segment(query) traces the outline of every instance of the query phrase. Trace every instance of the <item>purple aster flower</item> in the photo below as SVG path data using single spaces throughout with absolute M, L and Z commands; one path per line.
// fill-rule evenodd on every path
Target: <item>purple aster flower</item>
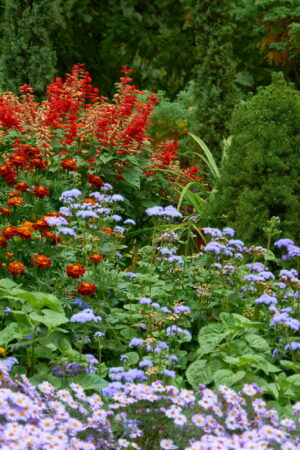
M 267 294 L 264 294 L 255 300 L 256 305 L 257 304 L 260 304 L 273 305 L 277 304 L 277 300 L 275 296 L 271 296 Z
M 228 227 L 227 227 L 223 229 L 222 232 L 223 235 L 228 235 L 232 237 L 234 236 L 235 232 L 232 228 Z
M 143 339 L 138 338 L 134 338 L 130 341 L 129 346 L 129 347 L 138 346 L 139 346 L 143 345 L 144 341 Z
M 72 214 L 70 208 L 66 207 L 60 207 L 59 212 L 61 214 L 65 216 L 72 216 Z
M 163 215 L 171 217 L 176 217 L 181 218 L 182 216 L 182 214 L 175 208 L 171 205 L 170 205 L 166 207 L 165 208 L 163 214 Z
M 114 229 L 115 232 L 123 234 L 125 232 L 125 228 L 120 226 L 115 226 Z
M 161 311 L 164 313 L 171 313 L 171 310 L 167 307 L 161 307 Z
M 1 364 L 3 364 L 7 369 L 9 371 L 11 370 L 13 366 L 19 364 L 19 362 L 17 358 L 13 357 L 8 357 L 4 359 L 1 359 Z
M 176 307 L 175 305 L 174 312 L 177 314 L 183 313 L 187 312 L 185 313 L 190 313 L 190 311 L 191 311 L 189 307 L 184 305 L 177 305 Z
M 84 302 L 82 298 L 76 297 L 73 300 L 73 305 L 76 306 L 77 306 L 84 310 L 84 309 L 88 309 L 89 306 Z
M 163 449 L 173 450 L 178 448 L 178 447 L 174 445 L 173 441 L 170 439 L 164 439 L 160 441 L 160 447 Z
M 300 342 L 290 342 L 284 347 L 286 351 L 287 350 L 291 350 L 294 351 L 300 349 Z
M 103 190 L 105 191 L 112 190 L 113 188 L 113 186 L 111 184 L 107 183 L 105 183 L 102 187 Z
M 75 188 L 71 190 L 63 192 L 60 197 L 59 200 L 65 203 L 71 203 L 81 195 L 81 191 L 79 191 L 79 190 Z
M 172 370 L 164 369 L 161 373 L 166 376 L 171 378 L 175 378 L 176 374 L 174 370 Z
M 132 219 L 126 219 L 124 222 L 124 224 L 127 224 L 136 225 L 136 222 Z
M 90 322 L 88 321 L 98 322 L 102 321 L 102 317 L 100 316 L 95 316 L 93 310 L 91 309 L 84 309 L 84 310 L 78 313 L 73 315 L 70 319 L 70 322 L 74 322 L 83 323 Z
M 159 216 L 163 214 L 163 208 L 160 206 L 156 206 L 146 209 L 146 214 L 149 216 Z
M 49 226 L 57 226 L 68 225 L 68 223 L 66 219 L 62 217 L 46 217 L 45 220 Z
M 173 255 L 176 251 L 176 249 L 170 249 L 166 247 L 161 247 L 158 249 L 161 254 L 164 255 Z
M 157 303 L 155 302 L 151 304 L 152 308 L 156 309 L 160 308 L 160 305 Z
M 212 236 L 213 237 L 222 237 L 222 233 L 219 229 L 215 228 L 208 227 L 204 227 L 202 231 L 203 231 L 204 234 L 208 234 Z
M 57 231 L 58 231 L 59 235 L 60 234 L 68 235 L 76 237 L 77 236 L 75 231 L 74 230 L 74 229 L 67 227 L 59 227 Z
M 100 338 L 105 336 L 105 333 L 100 331 L 98 331 L 94 333 L 94 338 Z
M 294 245 L 294 243 L 291 239 L 285 238 L 281 239 L 280 239 L 274 243 L 274 247 L 275 246 L 279 248 L 285 247 L 286 248 L 290 246 L 290 245 Z
M 87 218 L 97 218 L 99 217 L 94 211 L 82 210 L 81 210 L 76 213 L 77 218 L 78 217 Z
M 113 194 L 111 198 L 112 200 L 113 201 L 124 201 L 125 199 L 122 195 L 118 194 L 114 194 L 114 196 Z
M 169 262 L 178 262 L 179 264 L 183 264 L 184 262 L 183 258 L 181 256 L 173 255 L 166 259 Z
M 132 272 L 124 272 L 124 275 L 129 277 L 132 278 L 137 278 L 137 274 L 136 274 Z
M 122 219 L 123 218 L 119 215 L 115 214 L 110 217 L 117 222 L 121 221 Z
M 165 342 L 161 342 L 155 347 L 154 352 L 156 353 L 160 352 L 162 350 L 167 350 L 168 348 L 168 344 Z
M 290 245 L 289 247 L 288 245 L 288 255 L 289 257 L 300 256 L 300 247 L 294 245 Z
M 204 248 L 205 251 L 214 253 L 215 254 L 219 254 L 226 248 L 225 245 L 214 241 L 212 241 L 208 243 Z
M 144 360 L 139 363 L 139 367 L 151 367 L 153 366 L 153 362 L 150 360 Z
M 139 302 L 141 303 L 139 304 L 151 304 L 152 302 L 151 298 L 146 297 L 142 297 Z

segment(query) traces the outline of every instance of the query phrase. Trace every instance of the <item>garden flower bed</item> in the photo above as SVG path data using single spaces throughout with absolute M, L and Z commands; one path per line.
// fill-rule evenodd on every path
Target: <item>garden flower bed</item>
M 187 168 L 181 164 L 176 141 L 153 142 L 146 133 L 156 101 L 155 94 L 136 91 L 126 67 L 113 102 L 101 97 L 82 66 L 77 65 L 64 83 L 60 79 L 48 86 L 47 100 L 36 103 L 30 86 L 22 86 L 20 98 L 9 93 L 0 96 L 1 152 L 0 296 L 1 300 L 0 361 L 1 376 L 0 407 L 0 448 L 23 449 L 110 449 L 132 448 L 151 449 L 215 449 L 299 448 L 299 419 L 300 365 L 298 355 L 300 346 L 299 281 L 298 275 L 300 248 L 290 239 L 277 239 L 271 251 L 271 242 L 275 235 L 276 219 L 270 221 L 268 248 L 245 245 L 229 226 L 222 229 L 201 226 L 190 207 L 177 208 L 178 187 L 202 178 L 197 167 Z M 189 251 L 185 244 L 190 237 L 200 248 Z

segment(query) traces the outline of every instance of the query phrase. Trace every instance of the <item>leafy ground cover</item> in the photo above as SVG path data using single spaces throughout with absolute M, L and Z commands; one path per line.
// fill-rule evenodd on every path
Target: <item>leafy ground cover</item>
M 35 102 L 31 86 L 22 86 L 20 98 L 8 93 L 0 97 L 2 161 L 1 166 L 0 310 L 1 318 L 0 343 L 1 390 L 0 395 L 0 447 L 5 448 L 62 449 L 66 448 L 83 449 L 135 448 L 148 449 L 272 448 L 299 449 L 299 401 L 300 382 L 298 353 L 300 348 L 299 280 L 298 276 L 300 249 L 291 239 L 279 238 L 276 233 L 277 219 L 273 217 L 267 230 L 268 247 L 244 245 L 232 228 L 202 228 L 191 206 L 175 207 L 183 202 L 179 193 L 182 186 L 202 186 L 204 195 L 209 196 L 197 167 L 186 168 L 180 160 L 176 141 L 152 141 L 146 133 L 157 98 L 154 94 L 137 91 L 125 69 L 112 102 L 100 96 L 82 66 L 76 66 L 64 82 L 59 79 L 48 87 L 46 101 Z

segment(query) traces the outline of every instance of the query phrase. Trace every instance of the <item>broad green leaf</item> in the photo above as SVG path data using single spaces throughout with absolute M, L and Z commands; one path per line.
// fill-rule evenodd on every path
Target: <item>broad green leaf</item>
M 139 356 L 137 352 L 129 352 L 124 355 L 126 355 L 128 359 L 126 360 L 126 364 L 130 366 L 133 365 L 137 364 L 137 363 L 139 360 Z
M 232 386 L 238 382 L 243 379 L 246 374 L 247 373 L 243 371 L 233 372 L 232 370 L 228 369 L 223 369 L 216 371 L 213 377 L 215 384 L 217 385 L 225 385 L 229 387 Z
M 287 381 L 291 384 L 296 386 L 300 386 L 300 374 L 294 374 L 296 375 L 292 375 L 287 378 Z
M 227 335 L 231 333 L 231 331 L 224 331 L 224 326 L 220 323 L 213 323 L 206 325 L 200 329 L 198 336 L 198 340 L 200 345 L 200 351 L 202 350 L 208 352 L 210 352 L 214 350 L 218 344 L 222 342 L 222 341 Z
M 122 171 L 122 175 L 125 181 L 130 185 L 138 189 L 140 189 L 140 179 L 142 172 L 140 168 L 136 166 L 134 167 L 130 167 Z
M 42 308 L 43 308 L 44 304 L 43 300 L 36 295 L 32 292 L 28 292 L 24 291 L 24 292 L 18 294 L 18 297 L 21 298 L 31 305 L 33 309 L 38 310 Z
M 48 309 L 46 309 L 39 311 L 35 311 L 29 314 L 30 319 L 43 324 L 48 328 L 51 329 L 63 324 L 69 322 L 69 320 L 65 315 Z
M 10 279 L 4 278 L 5 279 L 0 279 L 0 290 L 8 291 L 8 292 L 17 287 L 19 286 L 16 283 Z
M 72 377 L 70 377 L 70 382 L 72 383 L 79 384 L 83 389 L 88 390 L 96 390 L 101 389 L 107 386 L 108 382 L 102 378 L 95 374 L 87 373 L 83 374 L 80 374 L 76 376 Z
M 8 343 L 16 339 L 22 339 L 27 336 L 32 332 L 32 328 L 29 327 L 23 324 L 19 323 L 12 322 L 2 330 L 0 332 L 0 346 L 6 347 Z
M 256 352 L 263 353 L 267 357 L 272 354 L 271 353 L 271 349 L 268 343 L 265 339 L 260 336 L 256 334 L 249 334 L 244 336 L 244 338 L 247 342 L 251 349 Z
M 60 301 L 55 295 L 48 293 L 38 292 L 34 292 L 34 294 L 42 303 L 43 301 L 43 306 L 45 306 L 54 311 L 55 311 L 59 313 L 63 313 L 63 309 L 62 305 Z
M 128 328 L 123 328 L 120 332 L 120 334 L 124 337 L 128 339 L 131 339 L 137 336 L 137 331 L 136 329 L 127 327 Z
M 186 377 L 190 384 L 194 387 L 198 387 L 199 384 L 209 384 L 213 379 L 213 377 L 216 371 L 222 368 L 223 365 L 221 361 L 216 360 L 209 362 L 205 360 L 197 360 L 191 364 L 188 368 L 186 372 Z
M 277 400 L 279 397 L 279 392 L 276 384 L 274 383 L 270 383 L 264 386 L 264 392 L 268 394 L 270 394 Z

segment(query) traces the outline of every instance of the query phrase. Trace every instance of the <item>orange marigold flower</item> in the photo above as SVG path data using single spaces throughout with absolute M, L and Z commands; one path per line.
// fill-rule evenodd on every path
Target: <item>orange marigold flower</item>
M 80 295 L 86 296 L 90 296 L 94 294 L 96 290 L 96 286 L 93 284 L 89 282 L 82 282 L 78 285 L 77 290 Z
M 47 161 L 42 159 L 43 158 L 35 158 L 30 161 L 30 166 L 33 168 L 35 168 L 43 170 L 47 168 L 48 164 L 48 162 Z
M 0 247 L 5 248 L 6 248 L 8 244 L 6 240 L 2 237 L 0 237 Z
M 33 228 L 33 222 L 32 222 L 25 220 L 22 225 L 22 226 L 27 227 L 31 229 Z
M 12 259 L 14 257 L 14 253 L 10 252 L 7 252 L 6 255 L 8 259 Z
M 80 264 L 74 264 L 66 267 L 66 271 L 68 276 L 74 278 L 78 278 L 83 275 L 86 271 L 84 267 Z
M 26 158 L 23 156 L 19 155 L 15 155 L 9 158 L 10 162 L 11 165 L 17 167 L 25 167 L 26 163 Z
M 36 187 L 32 189 L 32 191 L 35 197 L 38 198 L 42 198 L 48 196 L 49 196 L 49 189 L 47 187 L 41 186 L 36 186 Z
M 16 182 L 15 189 L 18 191 L 23 192 L 28 191 L 26 190 L 30 187 L 29 186 L 27 183 L 23 182 L 18 182 L 17 184 Z
M 10 192 L 9 191 L 8 196 L 9 198 L 14 197 L 18 197 L 20 194 L 18 190 L 14 190 Z
M 9 264 L 8 269 L 11 274 L 17 276 L 23 274 L 25 271 L 25 267 L 22 262 L 14 261 L 10 263 Z
M 6 349 L 2 347 L 0 347 L 0 357 L 2 357 L 6 356 Z
M 101 230 L 101 231 L 106 234 L 110 235 L 114 233 L 114 232 L 110 227 L 106 227 Z
M 58 212 L 50 212 L 48 213 L 44 216 L 41 218 L 44 219 L 48 217 L 63 217 L 63 215 Z
M 10 216 L 11 214 L 11 212 L 8 208 L 0 207 L 0 213 L 6 216 Z
M 54 245 L 62 242 L 61 237 L 52 232 L 48 231 L 46 231 L 42 233 L 42 236 L 49 240 L 52 245 Z
M 16 227 L 16 235 L 20 237 L 21 239 L 26 240 L 30 240 L 32 236 L 32 231 L 29 227 L 23 226 L 19 226 L 21 227 Z
M 33 224 L 33 229 L 38 230 L 45 230 L 49 228 L 49 226 L 47 222 L 42 218 L 40 219 L 39 219 L 35 222 Z
M 68 158 L 61 160 L 61 167 L 64 169 L 71 171 L 77 171 L 78 169 L 77 164 L 76 166 L 76 161 L 72 159 Z
M 16 227 L 12 226 L 6 226 L 2 231 L 2 235 L 5 239 L 9 239 L 15 236 L 16 236 Z
M 96 253 L 94 253 L 90 255 L 89 258 L 91 262 L 98 263 L 102 262 L 104 260 L 104 256 Z
M 97 202 L 95 199 L 92 199 L 86 198 L 81 201 L 84 203 L 86 203 L 94 205 L 98 203 Z
M 105 183 L 104 182 L 101 178 L 95 175 L 88 174 L 88 183 L 92 185 L 97 187 L 101 187 L 104 186 Z
M 40 254 L 36 254 L 35 256 L 31 258 L 31 264 L 33 265 L 37 265 L 42 269 L 46 269 L 46 268 L 51 266 L 51 261 L 47 256 Z
M 11 197 L 8 201 L 7 203 L 9 207 L 11 207 L 22 206 L 24 202 L 24 200 L 20 197 Z
M 3 164 L 5 165 L 0 166 L 0 175 L 5 176 L 10 174 L 11 173 L 11 169 L 9 165 L 7 164 Z

